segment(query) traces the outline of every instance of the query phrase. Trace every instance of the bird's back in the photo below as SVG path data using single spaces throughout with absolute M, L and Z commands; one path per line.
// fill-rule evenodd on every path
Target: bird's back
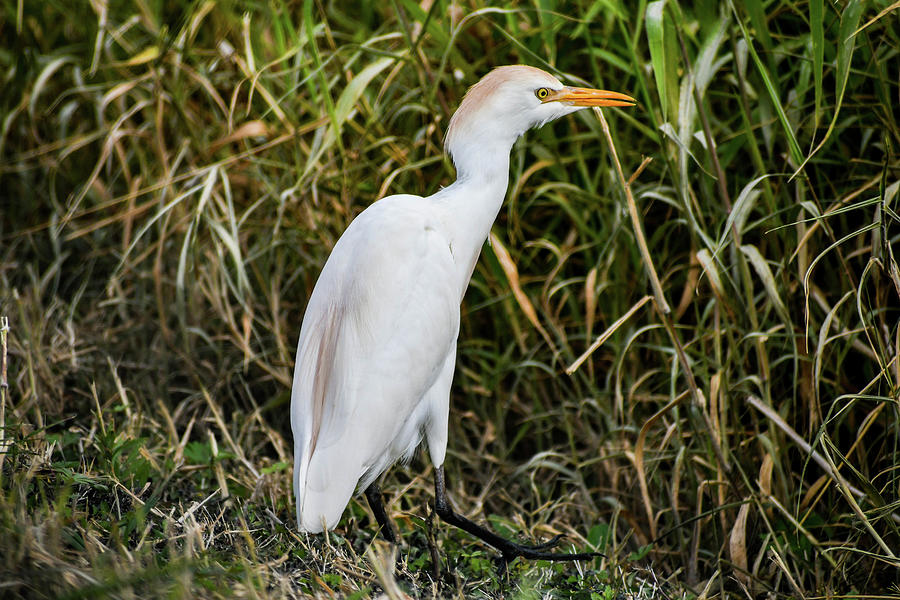
M 430 407 L 421 405 L 424 396 L 434 385 L 455 346 L 459 322 L 459 270 L 442 229 L 441 218 L 429 200 L 414 196 L 393 196 L 376 202 L 354 220 L 336 244 L 318 280 L 305 313 L 298 346 L 292 395 L 291 416 L 295 442 L 294 484 L 299 524 L 307 531 L 315 532 L 335 526 L 361 478 L 366 486 L 391 463 L 417 446 L 419 431 L 430 417 Z

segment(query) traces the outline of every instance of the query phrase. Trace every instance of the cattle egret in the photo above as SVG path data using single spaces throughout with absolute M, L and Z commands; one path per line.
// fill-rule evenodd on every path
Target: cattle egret
M 435 510 L 441 518 L 496 547 L 507 562 L 517 556 L 554 560 L 590 558 L 592 554 L 561 554 L 546 552 L 558 539 L 534 547 L 516 544 L 452 511 L 446 495 L 443 465 L 447 448 L 449 400 L 460 322 L 460 305 L 482 247 L 503 202 L 507 188 L 511 146 L 525 131 L 586 107 L 634 106 L 634 99 L 618 92 L 564 86 L 557 78 L 537 68 L 519 65 L 496 68 L 471 87 L 450 121 L 445 144 L 458 173 L 456 182 L 428 197 L 401 194 L 380 199 L 362 212 L 339 238 L 318 279 L 305 312 L 298 343 L 291 399 L 291 422 L 295 447 L 293 482 L 299 528 L 314 534 L 336 526 L 355 489 L 363 490 L 386 539 L 397 541 L 383 506 L 376 480 L 394 461 L 409 458 L 424 435 L 435 470 Z

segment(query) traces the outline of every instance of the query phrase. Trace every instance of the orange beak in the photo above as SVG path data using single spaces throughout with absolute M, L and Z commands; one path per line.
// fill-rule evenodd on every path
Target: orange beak
M 625 94 L 611 91 L 585 88 L 571 87 L 567 86 L 555 92 L 551 92 L 543 101 L 544 103 L 551 102 L 561 102 L 575 106 L 594 107 L 628 107 L 636 105 L 636 100 Z

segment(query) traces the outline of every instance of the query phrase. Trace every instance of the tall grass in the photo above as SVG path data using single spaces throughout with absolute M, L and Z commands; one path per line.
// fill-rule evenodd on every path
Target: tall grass
M 900 268 L 898 264 L 898 12 L 891 2 L 563 2 L 457 3 L 191 2 L 47 2 L 7 2 L 0 9 L 0 66 L 0 315 L 8 317 L 8 391 L 0 407 L 0 590 L 20 597 L 177 596 L 437 595 L 678 596 L 832 596 L 900 593 L 900 412 Z M 451 493 L 461 510 L 509 535 L 565 535 L 572 546 L 606 553 L 589 566 L 516 564 L 506 580 L 497 581 L 488 548 L 429 520 L 431 470 L 425 457 L 390 472 L 384 486 L 405 541 L 396 556 L 373 538 L 366 506 L 354 502 L 336 533 L 323 539 L 296 534 L 290 493 L 291 441 L 287 417 L 294 345 L 306 299 L 334 242 L 353 217 L 375 199 L 398 192 L 428 195 L 454 179 L 442 150 L 442 132 L 466 88 L 494 65 L 532 63 L 572 82 L 628 92 L 641 101 L 638 110 L 607 112 L 611 146 L 596 116 L 586 111 L 528 134 L 513 150 L 510 194 L 464 300 L 448 465 Z M 443 551 L 436 581 L 430 543 Z

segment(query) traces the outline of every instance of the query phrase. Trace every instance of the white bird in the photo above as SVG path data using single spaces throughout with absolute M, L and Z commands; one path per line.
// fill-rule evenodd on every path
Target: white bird
M 456 182 L 428 197 L 403 194 L 385 197 L 363 211 L 339 238 L 317 281 L 304 316 L 297 349 L 291 401 L 291 422 L 295 447 L 293 481 L 299 529 L 314 533 L 335 527 L 356 488 L 363 490 L 387 540 L 397 541 L 383 507 L 376 480 L 393 462 L 410 457 L 424 435 L 435 470 L 435 509 L 439 516 L 499 549 L 507 561 L 517 556 L 556 559 L 586 558 L 592 555 L 554 554 L 543 552 L 557 541 L 537 546 L 519 546 L 453 512 L 446 498 L 443 467 L 448 439 L 449 395 L 455 366 L 461 304 L 477 259 L 507 193 L 510 148 L 525 131 L 588 106 L 633 106 L 633 98 L 616 92 L 566 86 L 544 70 L 520 65 L 495 68 L 470 88 L 449 123 L 445 144 L 458 173 Z

